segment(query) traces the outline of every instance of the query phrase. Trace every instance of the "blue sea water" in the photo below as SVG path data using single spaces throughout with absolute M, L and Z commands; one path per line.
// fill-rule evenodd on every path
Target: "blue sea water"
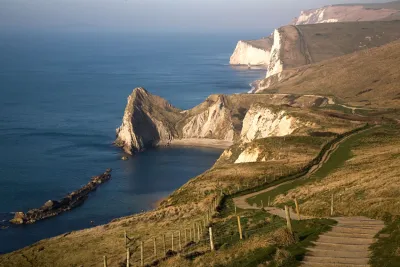
M 220 93 L 230 94 L 248 91 L 250 82 L 263 76 L 265 71 L 234 68 L 228 65 L 230 55 L 238 39 L 246 37 L 243 33 L 211 35 L 177 34 L 79 33 L 15 33 L 1 35 L 0 45 L 0 222 L 12 218 L 11 212 L 22 211 L 39 207 L 50 199 L 59 199 L 88 182 L 91 176 L 102 173 L 106 168 L 113 168 L 112 179 L 90 195 L 89 199 L 80 207 L 56 217 L 25 226 L 11 226 L 7 229 L 0 229 L 0 254 L 18 249 L 42 239 L 74 230 L 91 227 L 91 220 L 96 225 L 107 223 L 112 219 L 152 208 L 156 201 L 167 195 L 193 177 L 210 168 L 220 154 L 222 150 L 201 148 L 164 148 L 149 150 L 126 161 L 119 160 L 123 153 L 112 145 L 115 135 L 115 129 L 120 125 L 127 98 L 134 87 L 141 86 L 153 93 L 166 98 L 174 105 L 185 110 L 201 103 L 209 94 Z

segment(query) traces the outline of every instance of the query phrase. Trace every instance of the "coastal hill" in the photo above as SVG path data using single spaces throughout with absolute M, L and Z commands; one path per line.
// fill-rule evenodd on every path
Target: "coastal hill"
M 291 69 L 285 70 L 279 75 L 273 76 L 260 81 L 257 92 L 264 93 L 266 92 L 300 94 L 314 94 L 331 95 L 335 96 L 338 102 L 345 103 L 356 107 L 373 108 L 396 108 L 400 107 L 400 83 L 398 71 L 400 68 L 400 41 L 396 41 L 380 47 L 359 51 L 355 53 L 309 65 Z
M 321 8 L 304 11 L 301 11 L 300 16 L 292 21 L 291 25 L 327 24 L 327 23 L 346 22 L 379 21 L 383 21 L 400 20 L 400 0 L 388 3 L 370 4 L 358 4 L 336 5 L 326 6 Z M 230 64 L 235 65 L 262 65 L 266 67 L 270 66 L 270 59 L 272 47 L 274 40 L 274 34 L 270 35 L 270 36 L 256 40 L 243 40 L 239 41 L 230 59 Z M 352 45 L 358 45 L 358 39 Z M 333 38 L 329 38 L 329 40 L 336 40 Z M 318 29 L 314 31 L 317 33 Z M 330 50 L 328 48 L 324 50 Z
M 293 20 L 292 24 L 297 25 L 310 24 L 325 23 L 342 22 L 361 21 L 396 20 L 400 19 L 400 1 L 393 1 L 395 2 L 384 3 L 362 4 L 346 4 L 325 6 L 321 8 L 302 11 L 301 12 L 299 17 Z
M 318 62 L 365 49 L 380 46 L 396 40 L 400 39 L 400 20 L 396 21 L 351 22 L 339 23 L 317 24 L 311 25 L 285 26 L 275 30 L 274 37 L 274 44 L 272 48 L 270 60 L 268 65 L 267 78 L 277 74 L 283 70 Z

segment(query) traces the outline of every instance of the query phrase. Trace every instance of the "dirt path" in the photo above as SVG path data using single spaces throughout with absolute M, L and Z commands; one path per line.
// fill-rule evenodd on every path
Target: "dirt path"
M 255 206 L 251 206 L 246 200 L 250 198 L 263 193 L 268 192 L 280 186 L 288 184 L 294 181 L 290 180 L 268 188 L 252 193 L 234 198 L 233 200 L 236 206 L 237 207 L 243 209 L 259 209 L 261 208 Z M 348 136 L 347 136 L 334 144 L 328 149 L 322 157 L 321 161 L 310 169 L 307 174 L 302 177 L 297 179 L 301 179 L 308 178 L 322 167 L 324 163 L 326 163 L 329 159 L 333 152 L 337 149 L 339 145 L 351 137 L 355 135 L 363 132 L 370 129 L 371 128 L 354 133 Z
M 369 261 L 370 253 L 369 248 L 375 241 L 374 236 L 385 226 L 382 221 L 370 219 L 365 217 L 333 217 L 339 223 L 333 227 L 331 231 L 325 233 L 319 236 L 318 240 L 313 242 L 315 246 L 309 248 L 301 266 L 308 267 L 369 267 Z M 260 191 L 235 198 L 233 200 L 236 206 L 242 209 L 260 209 L 260 207 L 250 205 L 246 200 L 261 193 L 267 192 L 285 184 L 291 183 L 293 181 L 288 181 Z M 329 159 L 332 154 L 339 146 L 342 142 L 355 135 L 368 130 L 368 129 L 349 135 L 333 145 L 324 155 L 319 163 L 314 166 L 310 170 L 303 178 L 307 178 L 323 166 Z M 265 210 L 272 214 L 285 218 L 285 214 L 284 210 L 274 207 L 266 207 Z M 291 219 L 298 220 L 297 216 L 293 210 L 290 210 Z M 313 217 L 301 215 L 301 219 L 309 219 Z

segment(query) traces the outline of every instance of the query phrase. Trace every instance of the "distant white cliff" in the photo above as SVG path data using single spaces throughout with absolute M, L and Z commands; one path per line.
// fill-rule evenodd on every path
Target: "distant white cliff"
M 399 11 L 395 9 L 389 8 L 385 8 L 385 6 L 377 4 L 373 6 L 363 5 L 342 5 L 326 6 L 321 8 L 301 11 L 300 16 L 293 21 L 294 26 L 295 25 L 311 24 L 326 23 L 342 22 L 361 21 L 370 21 L 383 20 L 388 18 L 394 15 L 399 13 Z
M 282 41 L 282 37 L 278 29 L 277 28 L 274 32 L 274 39 L 273 46 L 272 46 L 270 59 L 268 65 L 267 78 L 274 75 L 282 72 L 283 68 L 283 62 L 281 58 Z
M 267 38 L 263 38 L 258 40 L 254 40 L 246 41 L 240 40 L 237 45 L 230 59 L 230 65 L 247 65 L 254 66 L 267 65 L 269 61 L 271 48 L 272 46 L 273 40 L 272 36 Z

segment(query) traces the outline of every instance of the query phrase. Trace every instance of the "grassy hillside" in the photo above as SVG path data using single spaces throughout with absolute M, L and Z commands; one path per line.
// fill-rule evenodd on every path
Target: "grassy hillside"
M 398 41 L 380 47 L 357 52 L 349 55 L 328 60 L 315 64 L 285 71 L 281 74 L 282 80 L 273 84 L 270 88 L 260 91 L 263 92 L 286 93 L 301 94 L 315 94 L 335 96 L 340 102 L 356 106 L 362 106 L 372 108 L 380 108 L 385 107 L 392 108 L 396 108 L 400 107 L 400 74 L 398 71 L 400 68 L 400 42 Z M 260 85 L 261 88 L 268 80 L 264 80 Z
M 400 126 L 394 124 L 373 128 L 349 139 L 333 154 L 327 167 L 316 173 L 317 179 L 291 190 L 286 194 L 277 197 L 276 203 L 292 202 L 291 198 L 295 196 L 302 201 L 302 209 L 304 213 L 320 216 L 326 216 L 329 209 L 331 194 L 335 195 L 335 214 L 347 216 L 354 215 L 364 215 L 375 218 L 385 218 L 386 214 L 400 214 L 400 205 L 398 198 L 400 191 L 400 171 L 398 167 L 400 163 Z

